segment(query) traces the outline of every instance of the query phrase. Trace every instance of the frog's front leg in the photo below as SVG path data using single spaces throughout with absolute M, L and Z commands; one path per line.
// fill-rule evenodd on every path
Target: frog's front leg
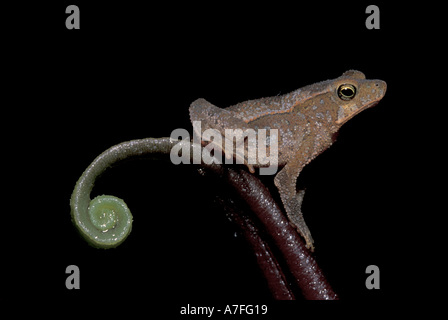
M 287 163 L 283 169 L 278 173 L 274 179 L 274 182 L 278 189 L 287 214 L 288 218 L 301 235 L 306 240 L 306 247 L 313 251 L 314 251 L 313 241 L 310 230 L 306 224 L 302 214 L 301 207 L 304 195 L 304 190 L 296 191 L 296 181 L 304 165 L 298 161 Z
M 218 144 L 213 141 L 209 142 L 218 150 L 224 153 L 229 160 L 233 155 L 233 157 L 246 165 L 253 174 L 255 171 L 252 165 L 248 163 L 248 155 L 245 154 L 244 145 L 241 152 L 240 145 L 244 143 L 244 131 L 251 128 L 244 121 L 236 117 L 234 112 L 217 107 L 204 99 L 196 99 L 191 105 L 189 109 L 190 116 L 196 136 L 202 136 L 203 132 L 208 129 L 214 129 L 221 133 L 223 145 Z M 194 125 L 195 121 L 201 121 L 201 132 L 199 132 L 198 127 Z M 226 134 L 226 130 L 232 130 L 233 135 L 229 138 Z M 231 146 L 231 152 L 226 152 L 225 146 Z M 236 138 L 236 143 L 234 146 L 234 138 Z

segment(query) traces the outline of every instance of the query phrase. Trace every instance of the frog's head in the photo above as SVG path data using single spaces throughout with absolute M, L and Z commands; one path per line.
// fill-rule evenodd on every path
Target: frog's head
M 333 96 L 332 100 L 336 102 L 338 106 L 336 125 L 342 125 L 354 116 L 362 111 L 375 105 L 382 99 L 385 94 L 387 86 L 385 81 L 379 80 L 367 80 L 362 72 L 351 70 L 346 72 L 340 77 L 334 80 L 331 86 L 333 91 Z

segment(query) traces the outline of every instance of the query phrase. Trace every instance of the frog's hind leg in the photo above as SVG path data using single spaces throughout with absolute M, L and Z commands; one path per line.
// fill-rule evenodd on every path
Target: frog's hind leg
M 248 156 L 244 154 L 244 148 L 239 148 L 240 145 L 244 143 L 245 138 L 244 133 L 245 130 L 250 129 L 246 122 L 236 117 L 235 118 L 235 113 L 218 107 L 201 98 L 194 101 L 189 108 L 190 117 L 196 135 L 202 137 L 205 130 L 210 129 L 214 129 L 224 136 L 222 141 L 225 145 L 221 145 L 212 141 L 213 147 L 223 152 L 227 159 L 231 159 L 233 155 L 237 161 L 246 165 L 253 174 L 254 170 L 253 165 L 248 163 Z M 232 130 L 227 132 L 233 133 L 228 137 L 225 130 Z M 201 126 L 199 127 L 196 123 L 200 121 Z M 236 139 L 236 143 L 234 146 L 234 137 Z

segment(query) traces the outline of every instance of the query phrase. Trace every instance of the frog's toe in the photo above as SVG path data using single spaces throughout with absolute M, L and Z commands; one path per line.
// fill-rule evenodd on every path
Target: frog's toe
M 305 247 L 311 251 L 312 252 L 314 252 L 315 249 L 312 243 L 308 243 L 308 240 L 305 246 Z
M 255 169 L 254 169 L 253 165 L 246 163 L 247 168 L 248 168 L 251 173 L 255 173 Z

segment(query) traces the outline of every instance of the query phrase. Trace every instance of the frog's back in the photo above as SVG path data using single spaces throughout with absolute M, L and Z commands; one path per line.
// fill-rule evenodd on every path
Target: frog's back
M 291 112 L 295 107 L 304 102 L 327 90 L 328 85 L 332 80 L 325 81 L 310 85 L 304 87 L 280 96 L 269 97 L 245 101 L 229 107 L 225 109 L 234 112 L 235 116 L 248 123 L 264 116 Z

